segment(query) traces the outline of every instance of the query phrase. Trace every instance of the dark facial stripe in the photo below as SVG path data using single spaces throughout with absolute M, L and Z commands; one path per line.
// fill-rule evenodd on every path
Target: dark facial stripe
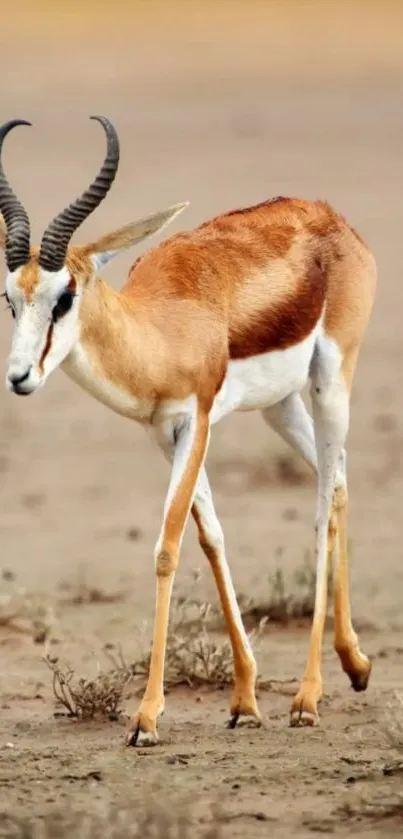
M 45 345 L 39 363 L 39 370 L 41 374 L 43 373 L 44 365 L 45 360 L 51 348 L 53 331 L 54 325 L 52 320 L 48 329 Z

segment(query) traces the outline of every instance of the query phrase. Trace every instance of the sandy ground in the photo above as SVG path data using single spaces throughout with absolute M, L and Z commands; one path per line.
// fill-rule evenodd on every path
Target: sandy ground
M 354 613 L 364 649 L 374 658 L 372 680 L 366 695 L 354 695 L 339 667 L 328 632 L 324 652 L 325 696 L 320 727 L 311 730 L 287 728 L 293 682 L 260 693 L 266 729 L 226 731 L 227 692 L 172 691 L 160 729 L 161 745 L 152 751 L 122 749 L 123 728 L 117 723 L 77 723 L 55 718 L 50 675 L 42 660 L 44 650 L 28 637 L 3 627 L 0 636 L 0 808 L 16 816 L 43 816 L 53 808 L 95 810 L 109 805 L 139 807 L 153 789 L 172 808 L 188 798 L 192 803 L 193 837 L 211 827 L 210 803 L 219 799 L 224 811 L 223 837 L 308 836 L 314 832 L 355 833 L 369 838 L 399 830 L 398 815 L 381 818 L 381 807 L 395 804 L 402 777 L 383 774 L 383 766 L 395 756 L 383 733 L 384 713 L 403 683 L 401 507 L 403 488 L 401 245 L 403 226 L 403 40 L 402 11 L 396 3 L 240 3 L 167 3 L 116 3 L 113 13 L 109 4 L 35 4 L 35 14 L 24 3 L 8 5 L 2 21 L 1 118 L 23 117 L 32 120 L 34 128 L 16 131 L 3 154 L 10 178 L 30 212 L 36 237 L 54 214 L 88 183 L 102 156 L 103 137 L 87 115 L 102 112 L 115 121 L 122 141 L 122 166 L 111 196 L 80 232 L 80 240 L 180 200 L 192 203 L 175 227 L 190 227 L 219 211 L 256 202 L 277 194 L 326 198 L 346 215 L 373 248 L 380 269 L 378 298 L 356 376 L 349 441 L 351 580 Z M 18 582 L 53 606 L 57 620 L 52 632 L 56 653 L 83 675 L 94 673 L 105 642 L 120 643 L 129 661 L 136 656 L 137 626 L 152 620 L 154 597 L 153 553 L 168 477 L 167 466 L 140 429 L 96 404 L 58 371 L 39 394 L 27 402 L 0 391 L 0 567 L 15 573 Z M 314 481 L 286 485 L 276 466 L 286 450 L 256 415 L 227 418 L 214 432 L 208 463 L 238 593 L 263 597 L 280 557 L 286 576 L 299 569 L 313 541 Z M 267 626 L 259 651 L 259 671 L 265 679 L 290 680 L 302 676 L 309 630 Z M 202 569 L 201 596 L 217 602 L 213 586 L 190 523 L 176 585 L 180 593 L 195 569 Z M 121 603 L 66 604 L 64 585 L 76 586 L 82 577 L 106 592 L 125 591 Z M 3 375 L 13 325 L 8 313 L 1 315 L 0 356 Z M 134 253 L 110 265 L 107 278 L 118 287 L 134 257 Z M 124 710 L 133 711 L 137 700 L 131 697 Z

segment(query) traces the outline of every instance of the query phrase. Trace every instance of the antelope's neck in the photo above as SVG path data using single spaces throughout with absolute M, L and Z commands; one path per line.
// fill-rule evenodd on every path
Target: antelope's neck
M 74 381 L 95 398 L 119 414 L 141 422 L 148 422 L 152 415 L 156 400 L 156 390 L 152 378 L 152 372 L 146 358 L 151 336 L 145 333 L 141 313 L 137 319 L 135 307 L 98 277 L 84 292 L 80 308 L 80 337 L 62 366 L 65 373 Z

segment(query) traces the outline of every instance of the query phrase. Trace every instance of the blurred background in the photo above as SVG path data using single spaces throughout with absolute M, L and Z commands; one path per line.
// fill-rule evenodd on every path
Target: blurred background
M 49 219 L 89 184 L 104 154 L 104 134 L 88 115 L 103 113 L 115 123 L 121 138 L 121 167 L 111 194 L 76 236 L 79 242 L 174 202 L 190 200 L 190 207 L 173 226 L 171 232 L 197 224 L 219 211 L 258 202 L 278 194 L 327 199 L 348 218 L 373 249 L 379 265 L 379 286 L 375 310 L 357 371 L 352 404 L 349 464 L 354 597 L 361 614 L 376 613 L 380 622 L 398 619 L 401 601 L 393 595 L 403 578 L 401 555 L 401 503 L 403 488 L 402 400 L 403 160 L 403 3 L 365 0 L 259 2 L 255 0 L 133 0 L 5 3 L 1 0 L 1 122 L 16 117 L 31 120 L 34 127 L 14 132 L 5 145 L 4 162 L 10 180 L 30 213 L 34 238 L 38 240 Z M 0 388 L 0 537 L 2 566 L 13 568 L 28 584 L 52 589 L 83 566 L 107 585 L 117 578 L 128 585 L 131 615 L 151 614 L 154 583 L 152 555 L 168 480 L 167 466 L 141 429 L 94 402 L 58 371 L 38 395 L 22 401 Z M 253 594 L 274 565 L 280 547 L 283 562 L 294 568 L 313 539 L 314 481 L 256 415 L 230 417 L 215 429 L 208 462 L 218 510 L 224 527 L 237 589 Z M 185 542 L 182 574 L 204 564 L 190 524 Z M 112 263 L 104 276 L 118 288 L 140 248 Z M 11 316 L 1 313 L 0 361 L 2 381 L 12 332 Z

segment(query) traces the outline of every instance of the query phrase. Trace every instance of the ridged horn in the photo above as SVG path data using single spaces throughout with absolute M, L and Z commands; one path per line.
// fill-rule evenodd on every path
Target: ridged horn
M 3 124 L 0 129 L 0 211 L 3 215 L 7 231 L 5 251 L 6 262 L 9 270 L 13 271 L 28 263 L 30 256 L 30 224 L 28 216 L 24 208 L 15 195 L 5 175 L 1 158 L 3 143 L 5 138 L 12 129 L 20 125 L 30 126 L 31 122 L 16 119 Z
M 46 229 L 41 242 L 39 260 L 39 265 L 46 270 L 53 272 L 60 270 L 64 265 L 67 249 L 72 235 L 83 222 L 99 205 L 106 196 L 115 178 L 119 162 L 119 141 L 117 133 L 111 122 L 103 116 L 91 116 L 90 118 L 99 121 L 105 130 L 107 142 L 107 152 L 102 166 L 94 181 L 83 194 L 56 216 Z

